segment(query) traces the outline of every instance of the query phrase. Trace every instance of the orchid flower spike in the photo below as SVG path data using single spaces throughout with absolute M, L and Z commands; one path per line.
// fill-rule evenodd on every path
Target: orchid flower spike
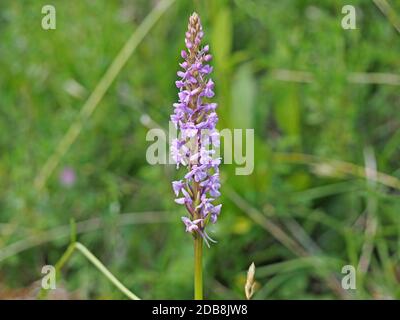
M 201 41 L 203 37 L 203 32 L 200 17 L 195 12 L 190 16 L 185 39 L 186 49 L 181 52 L 183 61 L 180 65 L 182 69 L 176 73 L 179 78 L 176 82 L 179 100 L 174 105 L 174 112 L 170 118 L 178 130 L 179 138 L 172 141 L 171 154 L 178 168 L 182 166 L 187 168 L 187 173 L 183 179 L 172 183 L 176 198 L 175 202 L 186 207 L 189 215 L 181 218 L 186 227 L 186 232 L 200 235 L 208 246 L 210 241 L 214 242 L 206 233 L 205 228 L 209 222 L 216 223 L 221 210 L 222 205 L 214 203 L 215 199 L 220 196 L 219 190 L 220 186 L 219 171 L 220 158 L 214 158 L 215 148 L 219 147 L 220 137 L 216 127 L 218 117 L 216 112 L 217 104 L 210 101 L 214 94 L 214 83 L 210 77 L 213 68 L 208 64 L 212 59 L 208 45 L 201 47 Z

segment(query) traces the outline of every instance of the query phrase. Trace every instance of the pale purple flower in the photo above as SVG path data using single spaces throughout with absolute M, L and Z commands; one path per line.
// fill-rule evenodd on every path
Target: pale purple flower
M 171 119 L 180 134 L 179 138 L 171 142 L 171 154 L 178 167 L 182 166 L 187 167 L 188 172 L 183 179 L 172 183 L 173 189 L 176 196 L 175 202 L 185 206 L 189 215 L 181 218 L 186 227 L 186 231 L 193 234 L 197 233 L 203 238 L 208 246 L 208 240 L 214 242 L 205 231 L 208 222 L 215 223 L 220 213 L 222 204 L 214 205 L 214 199 L 220 196 L 219 166 L 220 158 L 215 159 L 213 147 L 219 147 L 220 137 L 216 129 L 218 118 L 216 111 L 217 104 L 207 101 L 214 96 L 214 82 L 208 77 L 213 69 L 208 63 L 212 59 L 208 44 L 201 49 L 200 44 L 203 37 L 203 32 L 199 16 L 194 12 L 189 20 L 188 29 L 185 35 L 186 50 L 181 50 L 181 57 L 185 60 L 180 63 L 182 70 L 176 72 L 179 78 L 175 83 L 179 91 L 178 95 L 179 101 L 174 104 L 174 112 Z
M 181 218 L 186 227 L 186 231 L 189 232 L 191 232 L 199 230 L 199 224 L 203 222 L 203 219 L 199 219 L 192 221 L 187 217 L 183 217 Z
M 76 175 L 74 169 L 73 169 L 69 167 L 65 167 L 61 172 L 59 178 L 60 183 L 65 186 L 68 187 L 70 187 L 74 185 L 76 180 Z
M 172 184 L 175 195 L 178 196 L 181 191 L 184 187 L 184 182 L 183 184 L 182 180 L 178 180 L 180 181 L 173 181 L 173 183 Z

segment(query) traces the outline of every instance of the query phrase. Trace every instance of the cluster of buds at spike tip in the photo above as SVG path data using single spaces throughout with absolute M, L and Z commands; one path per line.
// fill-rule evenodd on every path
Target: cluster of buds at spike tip
M 174 104 L 174 112 L 170 119 L 178 130 L 179 138 L 172 141 L 171 150 L 171 155 L 178 168 L 182 166 L 186 167 L 188 172 L 183 179 L 172 183 L 176 198 L 175 202 L 186 207 L 188 215 L 181 218 L 186 227 L 186 231 L 194 235 L 203 237 L 208 246 L 208 241 L 214 242 L 207 234 L 205 230 L 207 224 L 216 222 L 221 210 L 222 204 L 215 205 L 214 201 L 220 194 L 219 165 L 222 159 L 213 157 L 216 147 L 219 147 L 220 137 L 216 129 L 218 118 L 215 111 L 218 104 L 209 101 L 214 95 L 214 82 L 208 77 L 213 68 L 207 63 L 213 58 L 209 53 L 209 46 L 200 47 L 203 36 L 202 25 L 198 15 L 194 12 L 190 17 L 185 39 L 186 50 L 181 51 L 181 55 L 184 60 L 180 65 L 182 69 L 177 74 L 180 79 L 176 82 L 176 86 L 179 90 L 179 101 Z

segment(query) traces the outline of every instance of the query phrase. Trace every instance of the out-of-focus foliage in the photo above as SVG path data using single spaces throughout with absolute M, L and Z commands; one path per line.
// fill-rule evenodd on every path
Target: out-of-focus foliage
M 57 10 L 57 30 L 43 31 L 41 25 L 43 0 L 1 0 L 0 8 L 0 258 L 0 297 L 9 297 L 40 279 L 42 265 L 56 263 L 68 245 L 68 224 L 71 218 L 78 222 L 99 217 L 104 223 L 94 230 L 84 230 L 78 237 L 122 282 L 141 298 L 192 298 L 192 242 L 180 220 L 181 208 L 174 203 L 170 183 L 177 175 L 173 166 L 151 166 L 146 162 L 147 130 L 142 121 L 148 117 L 165 128 L 178 93 L 174 85 L 188 17 L 193 10 L 199 12 L 212 53 L 221 128 L 255 128 L 255 168 L 251 176 L 235 176 L 235 165 L 223 165 L 222 214 L 211 235 L 219 241 L 205 252 L 205 296 L 212 299 L 243 298 L 247 267 L 254 261 L 256 266 L 256 299 L 299 298 L 343 298 L 346 293 L 355 298 L 400 298 L 400 194 L 398 189 L 385 185 L 386 180 L 399 178 L 400 85 L 358 83 L 370 73 L 400 73 L 400 35 L 372 1 L 352 0 L 357 12 L 357 30 L 341 29 L 342 8 L 348 1 L 271 0 L 193 1 L 178 0 L 162 17 L 136 50 L 42 190 L 34 188 L 34 180 L 79 112 L 83 104 L 120 49 L 157 2 L 143 0 L 51 1 Z M 83 256 L 75 255 L 64 267 L 59 285 L 78 298 L 124 298 Z M 342 279 L 341 268 L 349 264 L 357 268 L 357 289 L 344 293 L 334 288 Z M 363 168 L 366 163 L 391 176 L 378 183 L 366 182 Z M 146 224 L 121 223 L 122 214 L 136 212 L 145 216 L 147 211 L 156 211 Z M 73 168 L 77 181 L 70 187 L 62 186 L 59 177 L 64 168 Z M 279 227 L 296 245 L 292 248 L 273 231 Z M 43 232 L 60 226 L 67 227 L 48 235 L 50 241 L 43 241 Z M 393 9 L 400 16 L 400 1 L 389 1 Z M 344 165 L 333 160 L 341 160 L 358 166 Z

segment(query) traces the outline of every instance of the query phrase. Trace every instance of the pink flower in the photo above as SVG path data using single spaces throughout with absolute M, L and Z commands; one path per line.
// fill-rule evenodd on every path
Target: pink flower
M 68 187 L 72 187 L 75 183 L 76 179 L 76 175 L 74 169 L 73 169 L 69 167 L 64 167 L 64 168 L 60 174 L 59 179 L 60 183 L 64 186 Z

